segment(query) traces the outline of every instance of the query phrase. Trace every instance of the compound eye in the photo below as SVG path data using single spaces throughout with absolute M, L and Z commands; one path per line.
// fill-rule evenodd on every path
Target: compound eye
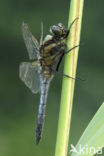
M 67 31 L 63 24 L 61 23 L 56 24 L 58 25 L 54 25 L 50 27 L 50 33 L 61 37 L 62 36 L 66 35 L 66 31 Z
M 58 25 L 54 25 L 50 27 L 50 33 L 56 34 L 60 34 L 60 27 Z
M 64 27 L 62 23 L 58 23 L 58 25 L 61 29 L 62 28 Z

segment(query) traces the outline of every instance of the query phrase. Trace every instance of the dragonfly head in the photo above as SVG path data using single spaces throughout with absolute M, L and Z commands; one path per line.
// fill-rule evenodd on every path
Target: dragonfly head
M 65 38 L 67 34 L 68 31 L 67 30 L 63 24 L 61 23 L 56 24 L 58 25 L 54 25 L 50 27 L 50 33 L 57 36 L 57 37 L 61 37 Z

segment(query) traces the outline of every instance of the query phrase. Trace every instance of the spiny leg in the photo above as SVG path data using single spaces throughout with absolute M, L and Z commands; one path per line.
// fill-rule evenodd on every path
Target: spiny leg
M 82 79 L 77 77 L 75 78 L 63 73 L 64 72 L 55 71 L 57 70 L 52 69 L 53 72 L 59 74 L 60 76 L 64 76 L 68 78 L 70 78 L 74 80 L 86 81 L 84 80 L 86 79 Z
M 60 58 L 58 63 L 56 67 L 56 70 L 58 73 L 59 67 L 63 58 L 65 54 L 63 53 Z
M 78 18 L 77 16 L 72 23 L 70 25 L 68 31 L 66 35 L 66 39 L 69 34 L 71 29 L 71 28 L 74 23 Z
M 59 67 L 63 58 L 66 53 L 68 53 L 74 49 L 80 46 L 81 45 L 77 45 L 67 51 L 63 52 L 63 54 L 62 54 L 56 67 L 56 71 L 60 70 L 59 69 Z M 60 50 L 60 52 L 61 52 L 61 51 Z
M 69 76 L 66 74 L 65 74 L 62 72 L 57 71 L 53 70 L 53 72 L 54 72 L 60 75 L 60 76 L 64 76 L 68 78 L 74 79 L 75 80 L 77 78 L 74 78 L 70 76 Z
M 65 54 L 68 53 L 74 49 L 80 46 L 81 45 L 77 45 L 73 47 L 72 48 L 65 52 Z
M 56 71 L 58 71 L 60 64 L 65 54 L 71 51 L 75 48 L 79 46 L 78 44 L 77 46 L 75 46 L 64 53 L 62 55 L 60 58 L 56 68 Z M 74 23 L 78 18 L 79 17 L 75 18 L 73 22 L 70 24 L 69 29 L 66 35 L 66 39 L 68 35 L 69 35 L 70 31 L 71 28 Z M 57 47 L 56 48 L 61 52 Z M 57 46 L 57 43 L 56 44 Z

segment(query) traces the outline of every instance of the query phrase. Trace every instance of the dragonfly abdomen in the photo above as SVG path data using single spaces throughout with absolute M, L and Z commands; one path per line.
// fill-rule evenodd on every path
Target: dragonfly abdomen
M 43 127 L 44 125 L 45 111 L 47 98 L 48 90 L 50 82 L 53 76 L 52 77 L 48 79 L 42 77 L 44 76 L 40 75 L 41 89 L 40 102 L 38 116 L 37 124 L 36 131 L 36 144 L 38 144 L 41 138 L 42 134 Z

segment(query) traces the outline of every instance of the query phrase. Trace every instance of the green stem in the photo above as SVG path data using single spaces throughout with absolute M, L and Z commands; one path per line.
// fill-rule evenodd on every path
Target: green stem
M 59 117 L 58 129 L 56 146 L 55 155 L 56 156 L 67 156 L 68 147 L 69 137 L 70 127 L 71 119 L 72 107 L 74 91 L 75 80 L 74 80 L 64 77 L 63 80 L 62 86 L 61 101 Z M 76 17 L 78 17 L 78 20 L 76 20 L 71 29 L 71 31 L 68 37 L 67 42 L 67 48 L 69 49 L 79 44 L 80 39 L 81 23 L 82 19 L 83 7 L 84 0 L 71 0 L 71 1 L 68 26 L 69 26 Z M 71 76 L 71 77 L 75 77 L 76 73 L 77 64 L 78 56 L 78 49 L 80 48 L 74 48 L 71 53 L 68 53 L 65 57 L 64 73 Z

